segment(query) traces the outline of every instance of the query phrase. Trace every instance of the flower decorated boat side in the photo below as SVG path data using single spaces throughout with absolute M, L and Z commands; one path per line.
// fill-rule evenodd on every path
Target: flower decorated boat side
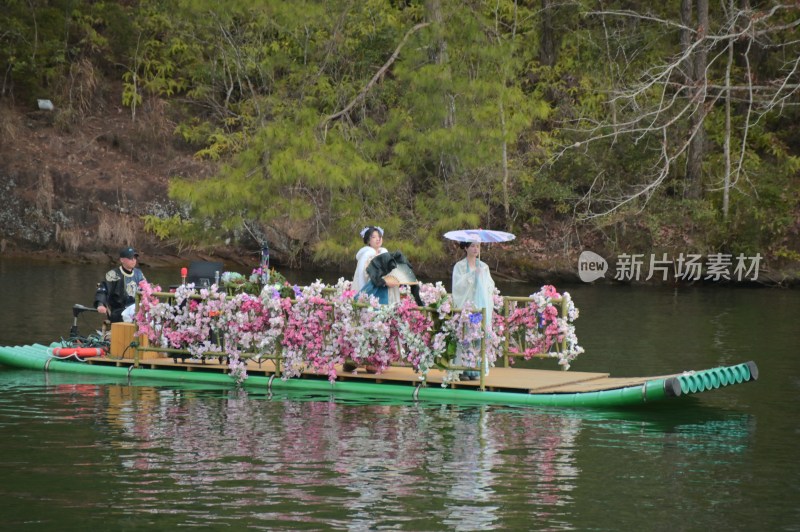
M 579 314 L 570 297 L 548 285 L 529 297 L 503 297 L 495 293 L 492 327 L 484 328 L 483 312 L 472 308 L 455 309 L 442 283 L 421 285 L 422 308 L 407 296 L 397 305 L 381 305 L 373 298 L 355 299 L 349 282 L 341 279 L 333 287 L 317 282 L 303 288 L 286 284 L 260 286 L 257 295 L 222 282 L 200 290 L 188 283 L 169 294 L 143 281 L 135 325 L 138 339 L 118 353 L 85 359 L 62 360 L 53 356 L 54 346 L 0 347 L 0 365 L 49 370 L 180 382 L 219 383 L 251 389 L 357 393 L 366 396 L 438 401 L 530 405 L 612 407 L 649 403 L 758 379 L 755 362 L 654 377 L 612 378 L 608 374 L 567 371 L 572 361 L 583 352 L 576 338 L 574 323 Z M 562 371 L 516 368 L 515 360 L 535 358 L 554 358 Z M 464 370 L 477 370 L 479 379 L 464 380 Z
M 200 360 L 216 357 L 224 357 L 233 376 L 242 381 L 248 378 L 246 360 L 258 362 L 273 361 L 276 373 L 283 379 L 299 377 L 308 373 L 325 374 L 332 383 L 351 372 L 341 371 L 345 364 L 372 367 L 377 375 L 383 375 L 390 366 L 410 367 L 425 384 L 432 369 L 441 369 L 441 385 L 460 382 L 464 370 L 480 370 L 480 388 L 486 388 L 482 381 L 501 359 L 505 367 L 511 366 L 516 358 L 553 357 L 564 371 L 583 350 L 578 344 L 573 323 L 579 314 L 568 293 L 561 294 L 549 284 L 528 298 L 504 298 L 495 290 L 492 328 L 484 327 L 484 313 L 469 306 L 454 310 L 451 297 L 440 283 L 420 285 L 421 308 L 411 297 L 404 297 L 397 305 L 381 305 L 376 298 L 363 295 L 357 302 L 349 281 L 341 279 L 335 286 L 328 286 L 318 281 L 306 287 L 267 285 L 257 295 L 241 291 L 232 295 L 224 286 L 198 289 L 191 284 L 178 287 L 174 293 L 162 293 L 159 287 L 143 282 L 136 320 L 139 334 L 146 338 L 150 350 L 165 353 L 173 358 Z M 457 353 L 462 365 L 453 364 Z

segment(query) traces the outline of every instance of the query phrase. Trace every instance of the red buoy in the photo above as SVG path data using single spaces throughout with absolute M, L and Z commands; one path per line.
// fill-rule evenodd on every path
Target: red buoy
M 101 348 L 82 348 L 62 347 L 52 349 L 52 356 L 60 358 L 65 358 L 74 355 L 81 358 L 88 358 L 100 356 L 105 356 L 105 351 Z

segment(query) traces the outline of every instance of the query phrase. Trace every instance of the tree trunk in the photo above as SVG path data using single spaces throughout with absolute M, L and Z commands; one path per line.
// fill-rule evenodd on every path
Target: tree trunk
M 510 209 L 509 186 L 508 150 L 506 137 L 507 135 L 503 104 L 501 99 L 499 109 L 502 137 L 502 168 L 503 172 L 502 183 L 503 205 L 504 211 L 504 221 L 507 228 L 510 223 Z
M 431 50 L 432 55 L 431 60 L 436 64 L 440 65 L 446 63 L 448 59 L 447 42 L 441 35 L 441 26 L 443 21 L 443 17 L 441 7 L 440 0 L 428 0 L 426 3 L 427 18 L 432 22 L 435 27 L 436 34 L 435 45 Z
M 428 19 L 432 24 L 435 37 L 435 45 L 431 47 L 430 58 L 434 64 L 443 66 L 449 76 L 448 57 L 448 45 L 446 39 L 442 36 L 444 19 L 440 0 L 427 0 L 425 4 Z M 443 123 L 443 128 L 453 128 L 456 123 L 456 110 L 455 106 L 456 96 L 447 88 L 443 88 L 442 93 L 443 103 L 446 107 Z M 456 174 L 456 168 L 451 154 L 440 153 L 439 167 L 445 180 Z
M 681 0 L 680 14 L 681 24 L 687 28 L 691 28 L 693 24 L 692 10 L 692 0 Z M 684 52 L 688 50 L 690 46 L 692 38 L 692 33 L 687 29 L 682 29 L 680 34 L 681 46 L 681 50 Z M 691 81 L 692 73 L 690 70 L 685 73 L 686 82 Z
M 701 197 L 702 189 L 702 164 L 705 156 L 706 146 L 706 136 L 704 128 L 704 123 L 706 111 L 705 106 L 706 86 L 707 50 L 705 44 L 696 48 L 692 55 L 690 68 L 688 73 L 691 77 L 691 88 L 690 95 L 695 107 L 690 119 L 690 131 L 691 139 L 688 147 L 684 194 L 685 198 L 696 199 Z M 697 22 L 695 26 L 697 33 L 696 40 L 703 40 L 707 34 L 709 21 L 708 14 L 708 0 L 697 0 Z M 691 27 L 684 18 L 688 14 L 691 19 L 691 6 L 687 7 L 689 0 L 682 0 L 681 11 L 681 16 L 685 24 Z M 682 34 L 682 43 L 687 44 L 684 40 Z
M 722 205 L 723 221 L 727 221 L 728 217 L 729 206 L 731 167 L 731 137 L 732 133 L 731 118 L 731 100 L 732 96 L 731 83 L 731 70 L 734 59 L 734 41 L 732 38 L 728 45 L 728 55 L 725 76 L 726 95 L 725 104 L 725 122 L 724 153 L 725 166 L 724 171 L 723 194 L 723 201 Z M 731 8 L 733 3 L 731 0 Z
M 541 16 L 540 39 L 539 62 L 543 65 L 550 67 L 555 65 L 557 58 L 557 40 L 556 33 L 554 29 L 553 4 L 553 0 L 541 0 Z

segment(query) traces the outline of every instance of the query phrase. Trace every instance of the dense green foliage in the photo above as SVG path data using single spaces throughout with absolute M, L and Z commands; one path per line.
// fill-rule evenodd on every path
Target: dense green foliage
M 175 133 L 196 150 L 197 157 L 219 162 L 219 173 L 212 179 L 175 179 L 170 195 L 188 207 L 185 217 L 146 220 L 149 228 L 161 236 L 211 244 L 228 238 L 267 239 L 291 260 L 348 260 L 360 244 L 356 235 L 362 226 L 375 223 L 387 229 L 387 244 L 424 263 L 443 255 L 442 232 L 475 225 L 527 232 L 565 249 L 575 245 L 572 234 L 602 240 L 610 249 L 757 252 L 800 260 L 788 239 L 797 222 L 800 162 L 798 150 L 798 46 L 793 37 L 800 14 L 796 5 L 769 1 L 710 6 L 708 29 L 695 21 L 681 25 L 681 7 L 693 6 L 699 16 L 701 2 L 675 0 L 659 3 L 602 2 L 394 0 L 284 2 L 280 0 L 139 0 L 120 2 L 10 0 L 0 17 L 0 59 L 3 97 L 18 100 L 42 93 L 62 95 L 61 108 L 83 112 L 75 68 L 123 82 L 122 101 L 133 114 L 149 98 L 163 98 L 181 119 Z M 541 230 L 541 223 L 558 221 L 564 234 Z M 699 175 L 687 160 L 695 155 L 701 163 Z M 696 147 L 688 145 L 697 130 L 704 135 Z M 705 64 L 704 74 L 691 74 L 696 64 Z

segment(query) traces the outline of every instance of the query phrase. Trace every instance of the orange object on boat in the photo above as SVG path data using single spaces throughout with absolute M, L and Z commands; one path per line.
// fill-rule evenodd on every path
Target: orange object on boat
M 101 348 L 84 348 L 63 347 L 59 348 L 54 348 L 52 351 L 52 356 L 60 358 L 65 358 L 74 355 L 81 358 L 87 358 L 99 356 L 105 356 L 105 351 Z

